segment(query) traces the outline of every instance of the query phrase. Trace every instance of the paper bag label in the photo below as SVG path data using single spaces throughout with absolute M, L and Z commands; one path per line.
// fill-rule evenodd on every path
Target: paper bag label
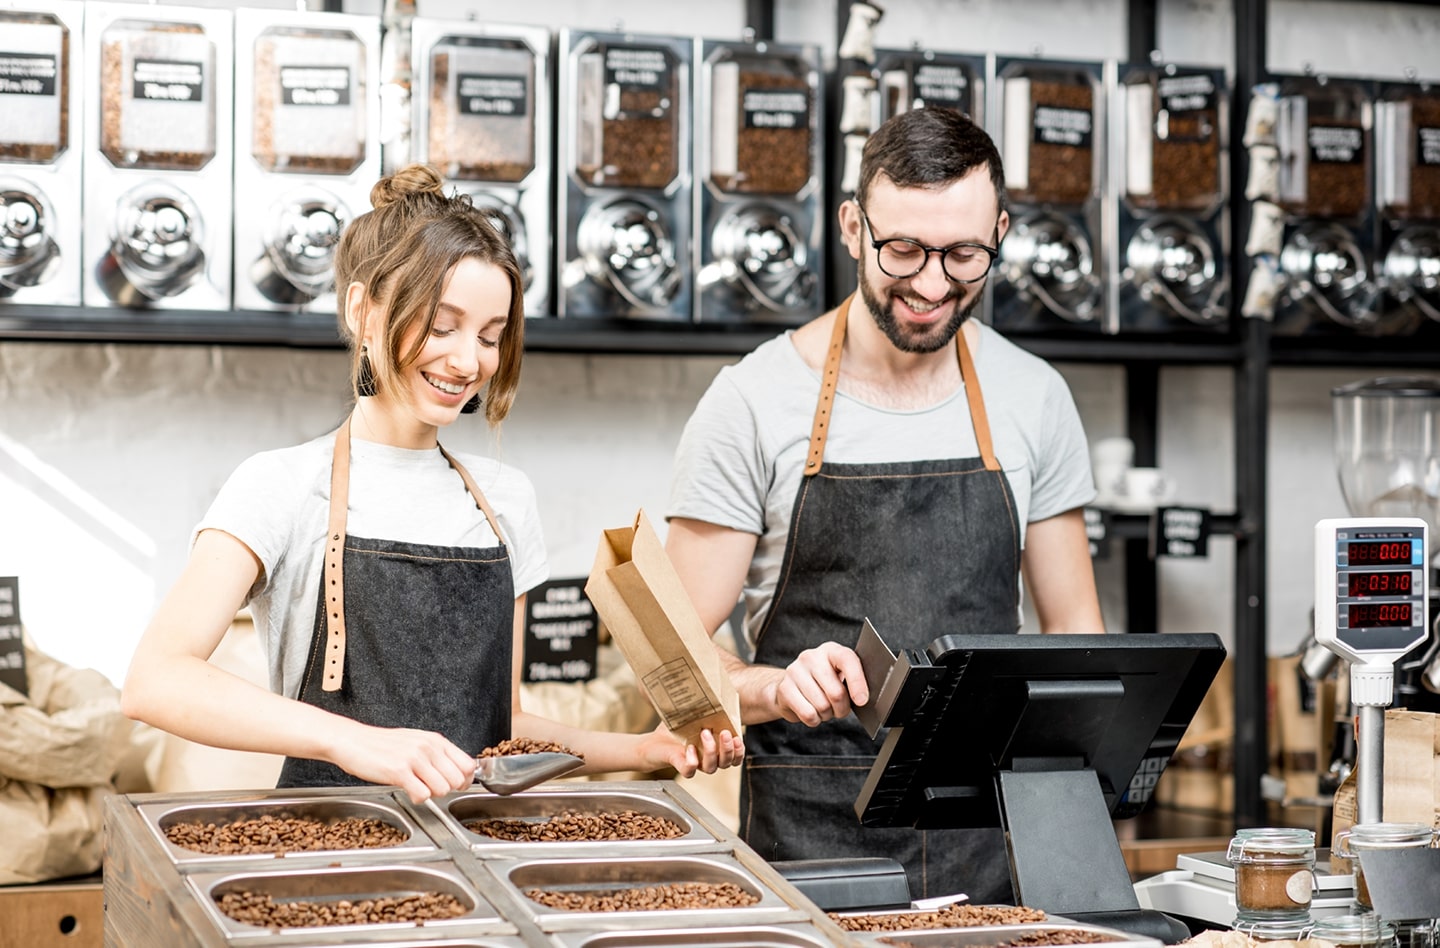
M 660 665 L 641 680 L 668 725 L 673 731 L 701 719 L 718 710 L 709 700 L 693 666 L 683 658 Z

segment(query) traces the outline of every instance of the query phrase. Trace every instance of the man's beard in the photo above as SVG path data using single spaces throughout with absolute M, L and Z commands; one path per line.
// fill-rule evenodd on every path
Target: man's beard
M 903 352 L 916 353 L 930 353 L 940 350 L 949 344 L 982 298 L 984 282 L 976 284 L 977 290 L 971 299 L 958 305 L 948 321 L 916 331 L 905 332 L 894 315 L 893 304 L 888 300 L 883 303 L 876 295 L 862 267 L 859 276 L 859 286 L 860 296 L 874 317 L 875 323 L 896 348 Z

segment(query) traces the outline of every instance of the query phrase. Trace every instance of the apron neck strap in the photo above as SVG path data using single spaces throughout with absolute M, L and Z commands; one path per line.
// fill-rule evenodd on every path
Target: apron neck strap
M 838 306 L 822 373 L 820 392 L 813 421 L 808 454 L 803 474 L 807 476 L 818 474 L 822 467 L 825 444 L 831 419 L 843 352 L 849 308 L 854 297 L 853 293 Z M 969 411 L 981 457 L 986 471 L 999 472 L 1001 467 L 994 453 L 992 439 L 978 378 L 962 327 L 956 334 L 957 355 Z
M 350 463 L 350 434 L 351 420 L 348 416 L 335 434 L 330 490 L 330 502 L 323 575 L 326 631 L 323 667 L 322 691 L 338 691 L 342 685 L 346 641 L 344 611 L 343 556 L 348 506 L 348 490 Z M 492 509 L 470 474 L 452 455 L 437 445 L 443 457 L 459 475 L 502 546 L 504 539 Z

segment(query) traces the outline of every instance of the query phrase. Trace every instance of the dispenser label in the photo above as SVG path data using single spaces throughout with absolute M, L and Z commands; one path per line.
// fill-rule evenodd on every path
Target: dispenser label
M 1035 108 L 1033 123 L 1033 142 L 1037 144 L 1058 145 L 1089 149 L 1092 138 L 1092 116 L 1089 110 L 1040 105 Z
M 1440 165 L 1440 128 L 1434 127 L 1418 127 L 1417 132 L 1417 143 L 1416 164 L 1426 166 L 1435 166 Z
M 1192 75 L 1170 76 L 1160 78 L 1157 83 L 1157 94 L 1164 109 L 1171 112 L 1204 111 L 1216 109 L 1216 86 L 1212 77 L 1205 74 Z
M 914 79 L 915 91 L 926 107 L 947 107 L 968 113 L 969 77 L 962 66 L 931 63 L 921 63 L 915 68 Z
M 133 67 L 132 82 L 132 98 L 137 99 L 180 102 L 184 101 L 198 102 L 204 99 L 204 67 L 202 63 L 196 62 L 157 60 L 136 60 Z
M 671 84 L 669 60 L 665 50 L 658 48 L 636 47 L 608 47 L 605 54 L 606 83 L 629 87 L 649 88 L 659 90 L 668 90 Z
M 286 66 L 279 69 L 283 103 L 287 105 L 337 107 L 350 106 L 351 75 L 349 67 L 326 65 L 310 66 Z
M 456 92 L 457 98 L 457 110 L 460 114 L 511 117 L 525 117 L 528 113 L 528 77 L 523 75 L 460 74 L 457 78 Z
M 1308 141 L 1311 161 L 1321 163 L 1344 164 L 1359 164 L 1364 162 L 1364 142 L 1362 128 L 1351 126 L 1311 125 L 1308 130 Z
M 0 94 L 51 96 L 56 94 L 58 69 L 56 56 L 50 55 L 0 51 Z
M 792 89 L 758 89 L 747 89 L 743 96 L 744 128 L 768 128 L 791 129 L 809 127 L 809 96 L 805 91 Z

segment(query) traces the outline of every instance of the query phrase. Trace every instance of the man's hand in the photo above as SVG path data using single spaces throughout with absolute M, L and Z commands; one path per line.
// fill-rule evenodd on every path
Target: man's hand
M 804 651 L 785 669 L 783 677 L 776 684 L 775 703 L 783 719 L 813 727 L 823 722 L 844 717 L 850 713 L 853 707 L 866 704 L 870 697 L 860 661 L 853 649 L 834 642 L 827 642 L 815 648 Z

